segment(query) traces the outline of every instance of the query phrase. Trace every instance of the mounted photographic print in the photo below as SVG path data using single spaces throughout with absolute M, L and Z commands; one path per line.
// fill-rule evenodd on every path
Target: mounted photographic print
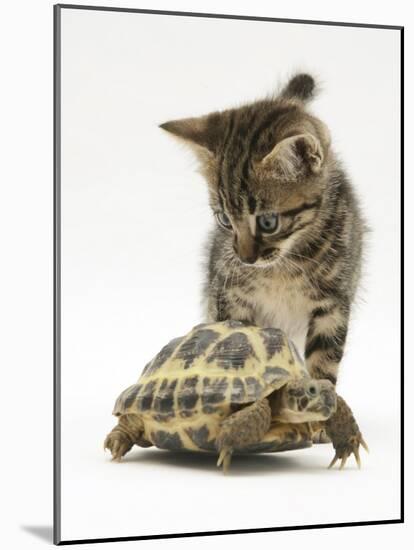
M 55 543 L 94 542 L 401 522 L 403 518 L 401 432 L 402 353 L 401 349 L 402 27 L 96 7 L 57 5 L 55 17 Z

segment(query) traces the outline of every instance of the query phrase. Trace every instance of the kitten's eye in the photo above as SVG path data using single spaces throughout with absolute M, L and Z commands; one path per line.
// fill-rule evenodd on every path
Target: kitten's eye
M 230 220 L 228 216 L 223 212 L 217 212 L 216 215 L 216 217 L 220 225 L 227 229 L 232 229 L 232 225 Z
M 257 217 L 257 222 L 258 226 L 262 232 L 267 233 L 274 233 L 278 227 L 278 216 L 274 212 L 269 214 L 263 214 Z

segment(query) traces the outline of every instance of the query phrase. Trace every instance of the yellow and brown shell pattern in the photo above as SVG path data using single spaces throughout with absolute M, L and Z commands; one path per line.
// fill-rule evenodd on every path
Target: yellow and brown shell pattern
M 198 325 L 185 336 L 172 339 L 145 367 L 137 383 L 125 390 L 117 399 L 113 413 L 117 416 L 125 414 L 138 414 L 144 424 L 144 438 L 157 447 L 170 450 L 216 451 L 215 441 L 221 422 L 233 412 L 268 395 L 293 378 L 307 376 L 307 372 L 294 346 L 280 329 L 262 328 L 240 321 L 225 321 Z M 272 427 L 261 443 L 239 451 L 248 452 L 264 452 L 286 450 L 310 445 L 308 433 L 302 425 L 287 425 L 279 424 Z

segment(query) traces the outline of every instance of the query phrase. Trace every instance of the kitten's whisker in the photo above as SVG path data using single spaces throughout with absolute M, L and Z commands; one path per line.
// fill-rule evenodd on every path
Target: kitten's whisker
M 319 266 L 321 264 L 316 260 L 315 260 L 312 258 L 296 253 L 289 251 L 287 252 L 287 256 L 294 256 L 314 263 Z
M 209 284 L 210 287 L 213 288 L 220 275 L 222 275 L 224 271 L 229 265 L 232 260 L 232 257 L 229 257 L 225 255 L 221 258 L 220 266 L 218 263 L 216 266 L 218 268 L 213 279 L 212 280 Z M 218 286 L 217 289 L 219 288 Z

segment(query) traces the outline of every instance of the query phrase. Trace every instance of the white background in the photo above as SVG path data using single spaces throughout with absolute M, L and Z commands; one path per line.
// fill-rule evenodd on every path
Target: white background
M 51 16 L 48 2 L 38 2 L 14 7 L 14 15 L 19 17 L 19 27 L 4 13 L 6 45 L 2 51 L 15 53 L 8 60 L 10 95 L 2 102 L 9 128 L 3 148 L 11 152 L 3 160 L 6 173 L 2 179 L 6 193 L 2 216 L 5 259 L 4 282 L 2 286 L 6 308 L 2 365 L 6 374 L 11 374 L 6 395 L 13 398 L 4 407 L 5 414 L 4 439 L 6 451 L 3 456 L 6 462 L 4 486 L 8 488 L 7 509 L 10 515 L 6 531 L 20 547 L 46 543 L 42 540 L 31 537 L 29 527 L 50 525 L 51 511 L 51 344 L 51 173 L 51 76 L 50 72 L 51 50 Z M 384 526 L 336 530 L 240 536 L 198 539 L 199 545 L 224 542 L 228 545 L 251 544 L 255 540 L 264 545 L 304 543 L 326 547 L 335 540 L 336 546 L 361 543 L 364 536 L 379 547 L 385 547 L 406 533 L 407 526 Z M 394 3 L 392 21 L 386 7 L 376 3 L 376 17 L 358 3 L 358 10 L 350 3 L 340 9 L 328 8 L 313 2 L 311 11 L 304 6 L 266 10 L 263 4 L 255 4 L 254 15 L 261 15 L 362 21 L 408 25 L 408 15 L 398 11 L 398 3 Z M 160 544 L 193 544 L 192 540 L 139 543 L 142 547 Z M 253 14 L 252 10 L 238 2 L 238 13 Z M 308 465 L 319 464 L 320 458 L 314 452 L 312 459 L 305 457 Z M 195 8 L 183 2 L 176 2 L 174 8 L 191 10 Z M 214 11 L 214 2 L 206 5 L 199 4 L 200 11 Z M 371 455 L 367 460 L 367 469 L 362 471 L 362 476 L 371 469 L 375 459 Z M 221 3 L 218 12 L 233 11 L 230 4 L 225 10 L 225 3 Z M 166 3 L 152 2 L 151 7 L 167 8 Z M 202 464 L 201 473 L 209 472 L 209 466 Z M 392 474 L 387 470 L 382 470 L 385 480 Z M 128 4 L 137 7 L 149 7 L 135 2 Z M 237 475 L 237 480 L 244 479 L 242 469 Z M 27 9 L 23 18 L 22 6 Z M 345 391 L 345 373 L 342 382 Z M 382 493 L 381 482 L 377 490 Z M 22 34 L 28 38 L 22 42 Z M 386 497 L 380 493 L 378 499 Z
M 62 11 L 62 540 L 74 539 L 326 523 L 394 519 L 399 517 L 399 247 L 399 31 L 386 30 L 72 10 Z M 276 89 L 278 81 L 299 67 L 317 73 L 323 90 L 313 108 L 330 126 L 335 148 L 339 149 L 350 172 L 372 231 L 366 253 L 363 286 L 353 320 L 339 387 L 352 406 L 373 454 L 364 458 L 364 471 L 358 472 L 352 459 L 346 472 L 326 472 L 333 451 L 330 446 L 284 455 L 234 459 L 231 479 L 224 479 L 214 466 L 214 457 L 175 456 L 167 453 L 134 449 L 122 465 L 111 464 L 101 449 L 103 438 L 115 422 L 109 413 L 119 392 L 136 381 L 143 367 L 166 342 L 203 320 L 199 305 L 202 246 L 212 222 L 204 180 L 195 174 L 191 155 L 157 127 L 167 119 L 201 114 L 264 96 Z M 123 503 L 114 510 L 110 502 Z M 269 489 L 277 484 L 277 496 Z

